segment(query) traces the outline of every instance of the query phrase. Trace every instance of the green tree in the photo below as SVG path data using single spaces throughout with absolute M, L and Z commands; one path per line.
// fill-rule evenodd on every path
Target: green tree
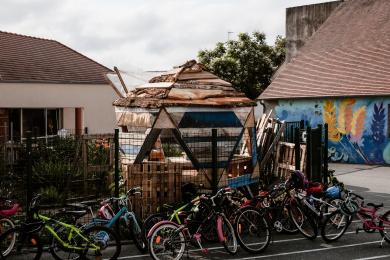
M 199 61 L 206 66 L 208 70 L 223 79 L 232 83 L 235 88 L 245 93 L 250 98 L 254 99 L 270 84 L 272 75 L 284 61 L 286 40 L 278 35 L 274 46 L 268 45 L 265 40 L 265 33 L 255 32 L 251 34 L 245 33 L 240 33 L 237 40 L 230 40 L 224 43 L 218 42 L 213 50 L 201 50 L 198 54 Z

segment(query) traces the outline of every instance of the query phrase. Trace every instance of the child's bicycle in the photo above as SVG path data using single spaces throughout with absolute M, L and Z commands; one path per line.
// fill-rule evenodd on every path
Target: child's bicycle
M 378 210 L 383 207 L 383 203 L 379 204 L 369 203 L 365 205 L 364 198 L 350 191 L 349 190 L 347 198 L 341 205 L 339 209 L 328 216 L 324 222 L 321 232 L 323 239 L 328 242 L 336 241 L 343 235 L 351 223 L 354 216 L 355 216 L 362 222 L 362 228 L 357 228 L 356 231 L 357 234 L 361 229 L 368 233 L 372 233 L 378 230 L 382 238 L 380 245 L 381 247 L 384 241 L 390 242 L 390 210 L 382 214 L 378 214 Z
M 15 227 L 14 221 L 10 218 L 15 215 L 20 207 L 19 204 L 11 200 L 0 198 L 0 235 L 10 229 Z M 16 236 L 10 236 L 7 242 L 9 246 L 5 245 L 4 246 L 4 251 L 3 251 L 2 252 L 3 256 L 7 256 L 11 251 L 16 241 Z
M 82 230 L 73 225 L 64 223 L 60 221 L 41 215 L 38 211 L 37 202 L 40 196 L 38 195 L 32 199 L 29 212 L 25 222 L 11 229 L 0 235 L 0 259 L 6 259 L 3 255 L 3 245 L 7 245 L 8 239 L 16 235 L 17 236 L 16 245 L 16 254 L 27 254 L 29 259 L 39 260 L 41 256 L 43 249 L 39 233 L 43 229 L 58 242 L 57 244 L 65 254 L 61 256 L 58 254 L 53 254 L 53 246 L 48 247 L 51 253 L 55 259 L 115 259 L 119 256 L 120 250 L 120 241 L 112 230 L 103 226 L 95 226 Z M 60 227 L 61 233 L 57 231 Z
M 217 194 L 211 197 L 201 196 L 192 201 L 193 205 L 211 202 L 211 209 L 207 217 L 200 221 L 192 220 L 191 218 L 192 214 L 185 220 L 184 224 L 180 225 L 175 222 L 165 220 L 158 223 L 152 227 L 148 234 L 149 246 L 149 251 L 152 258 L 156 260 L 168 257 L 174 259 L 181 259 L 187 248 L 187 255 L 188 253 L 188 243 L 193 242 L 199 246 L 203 253 L 208 253 L 207 249 L 202 247 L 201 241 L 202 233 L 202 229 L 212 223 L 215 225 L 215 229 L 219 241 L 230 254 L 235 254 L 238 249 L 237 241 L 232 224 L 230 222 L 221 209 L 221 204 L 226 200 L 224 200 L 230 193 L 230 188 L 218 190 Z M 193 213 L 197 213 L 197 208 L 193 208 Z

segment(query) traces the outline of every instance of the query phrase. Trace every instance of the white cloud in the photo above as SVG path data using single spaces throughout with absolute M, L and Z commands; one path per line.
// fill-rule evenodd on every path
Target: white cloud
M 322 2 L 323 0 L 166 0 L 116 0 L 110 1 L 96 0 L 3 0 L 0 15 L 1 30 L 53 39 L 57 40 L 109 67 L 117 66 L 126 70 L 132 70 L 138 68 L 151 70 L 166 69 L 192 58 L 196 58 L 197 52 L 201 49 L 213 47 L 217 41 L 227 41 L 228 30 L 234 32 L 232 36 L 240 32 L 252 32 L 256 30 L 266 33 L 268 42 L 272 43 L 278 34 L 284 35 L 285 19 L 285 8 L 299 5 Z

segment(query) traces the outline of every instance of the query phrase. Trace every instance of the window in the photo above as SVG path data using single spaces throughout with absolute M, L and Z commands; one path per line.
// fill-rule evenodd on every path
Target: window
M 22 109 L 22 119 L 23 129 L 22 127 L 23 136 L 27 136 L 26 135 L 28 131 L 32 132 L 33 136 L 42 137 L 40 136 L 45 136 L 45 110 L 43 109 Z
M 54 135 L 57 135 L 58 130 L 62 127 L 62 109 L 31 108 L 26 109 L 24 108 L 19 108 L 17 109 L 10 109 L 9 114 L 10 131 L 13 135 L 14 140 L 19 140 L 21 136 L 22 138 L 26 137 L 27 132 L 30 130 L 33 136 L 42 137 Z

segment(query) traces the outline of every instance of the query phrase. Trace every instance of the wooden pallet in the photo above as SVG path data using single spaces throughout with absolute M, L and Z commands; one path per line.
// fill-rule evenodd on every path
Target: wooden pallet
M 281 179 L 286 179 L 290 176 L 291 172 L 295 170 L 295 143 L 279 142 L 277 147 L 276 156 L 276 165 L 274 173 L 275 176 Z M 300 168 L 303 172 L 304 170 L 306 159 L 306 145 L 301 143 L 300 148 L 300 157 L 301 159 L 300 164 Z

